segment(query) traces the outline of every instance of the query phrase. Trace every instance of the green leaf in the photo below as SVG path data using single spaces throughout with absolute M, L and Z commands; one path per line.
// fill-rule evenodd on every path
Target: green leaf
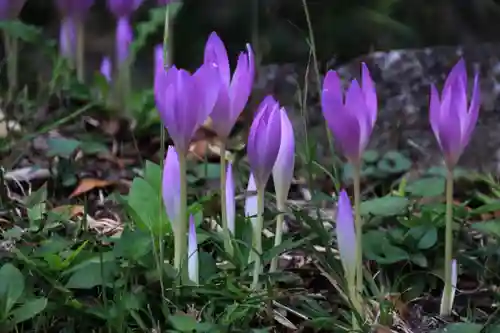
M 0 272 L 0 299 L 5 306 L 3 315 L 8 314 L 13 307 L 23 294 L 25 286 L 25 280 L 23 275 L 20 270 L 11 264 L 7 263 L 1 267 Z
M 480 333 L 483 328 L 483 326 L 479 324 L 469 323 L 451 323 L 453 324 L 448 324 L 445 328 L 438 330 L 434 331 L 434 333 Z
M 13 324 L 17 324 L 25 321 L 31 319 L 40 313 L 47 307 L 48 301 L 46 298 L 38 298 L 34 299 L 30 299 L 24 303 L 19 307 L 12 312 L 13 318 Z
M 410 256 L 410 261 L 421 267 L 425 267 L 424 268 L 428 267 L 428 261 L 426 257 L 421 253 L 415 253 Z
M 437 237 L 438 237 L 437 233 L 437 229 L 433 227 L 429 227 L 423 235 L 418 242 L 417 247 L 422 250 L 428 249 L 434 246 L 437 242 Z
M 216 163 L 202 163 L 197 165 L 196 164 L 195 170 L 197 178 L 209 180 L 219 179 L 221 170 L 220 164 Z
M 26 24 L 19 20 L 9 20 L 7 21 L 0 21 L 0 29 L 6 32 L 9 36 L 20 39 L 26 42 L 34 42 L 42 38 L 42 30 L 32 25 Z
M 169 233 L 171 230 L 171 226 L 166 215 L 161 196 L 160 191 L 156 189 L 144 179 L 140 178 L 135 178 L 132 183 L 131 189 L 127 199 L 128 206 L 135 212 L 135 215 L 140 219 L 133 222 L 144 230 L 151 232 L 155 235 Z
M 410 203 L 408 199 L 404 197 L 394 196 L 388 196 L 377 198 L 362 202 L 360 206 L 360 210 L 362 215 L 371 215 L 383 217 L 393 216 L 398 215 L 402 213 L 406 210 Z
M 409 159 L 399 152 L 395 151 L 390 151 L 383 155 L 382 159 L 378 162 L 377 166 L 379 170 L 388 173 L 393 174 L 397 174 L 405 172 L 409 170 L 412 164 Z
M 81 150 L 86 154 L 91 155 L 89 154 L 105 153 L 109 151 L 107 147 L 107 146 L 102 143 L 93 141 L 85 141 L 87 142 L 82 142 L 80 146 Z
M 407 185 L 406 192 L 414 196 L 423 197 L 431 197 L 440 196 L 444 194 L 445 190 L 445 185 L 446 183 L 445 178 L 439 177 L 434 177 L 430 178 L 425 178 L 417 180 Z
M 72 274 L 67 283 L 65 288 L 76 289 L 88 289 L 105 284 L 111 283 L 117 270 L 117 266 L 115 262 L 108 258 L 109 257 L 106 252 L 103 256 L 103 263 L 99 262 L 100 258 L 96 257 L 88 260 L 73 267 L 65 272 L 63 273 L 66 274 L 72 271 Z
M 375 150 L 368 150 L 363 153 L 362 158 L 363 162 L 368 163 L 375 163 L 380 158 L 380 154 Z
M 376 230 L 372 230 L 363 235 L 363 246 L 364 254 L 368 259 L 373 260 L 380 264 L 390 264 L 409 259 L 409 254 L 404 250 L 391 244 L 384 232 Z
M 162 171 L 160 165 L 154 163 L 148 160 L 145 164 L 144 177 L 145 180 L 159 193 L 160 193 L 162 185 Z
M 132 230 L 126 226 L 119 239 L 115 241 L 115 245 L 113 249 L 114 252 L 117 257 L 122 257 L 133 260 L 138 260 L 152 249 L 152 239 L 150 235 L 144 231 L 139 229 Z
M 180 332 L 199 332 L 199 333 L 212 331 L 213 327 L 214 326 L 207 323 L 198 323 L 195 318 L 187 315 L 175 315 L 169 317 L 170 323 L 174 329 Z
M 487 220 L 489 221 L 476 222 L 471 225 L 472 229 L 474 229 L 482 233 L 498 238 L 500 238 L 500 220 Z
M 47 143 L 49 148 L 47 154 L 50 157 L 58 156 L 61 157 L 68 158 L 81 146 L 81 142 L 77 140 L 64 138 L 48 138 Z

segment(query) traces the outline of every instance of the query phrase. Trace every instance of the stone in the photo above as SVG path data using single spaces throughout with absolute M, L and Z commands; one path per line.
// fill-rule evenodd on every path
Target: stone
M 470 143 L 459 162 L 461 167 L 478 171 L 500 173 L 500 106 L 498 102 L 500 91 L 500 44 L 487 43 L 461 46 L 442 46 L 416 49 L 393 50 L 385 52 L 376 52 L 366 55 L 335 68 L 346 84 L 353 78 L 360 78 L 360 63 L 365 62 L 369 68 L 376 86 L 379 103 L 378 119 L 369 147 L 382 151 L 397 149 L 406 153 L 417 163 L 426 166 L 440 164 L 442 160 L 440 152 L 429 124 L 428 110 L 430 86 L 434 82 L 440 91 L 448 72 L 461 56 L 465 59 L 468 67 L 469 89 L 470 95 L 474 72 L 479 71 L 482 103 L 478 123 Z M 308 119 L 307 131 L 318 149 L 320 160 L 328 160 L 328 150 L 316 79 L 309 72 L 308 80 L 303 80 L 306 69 L 288 64 L 265 66 L 260 73 L 257 88 L 271 90 L 289 111 L 299 140 L 304 136 L 304 127 L 302 113 L 295 97 L 299 91 L 303 92 L 306 81 L 308 86 L 306 114 Z

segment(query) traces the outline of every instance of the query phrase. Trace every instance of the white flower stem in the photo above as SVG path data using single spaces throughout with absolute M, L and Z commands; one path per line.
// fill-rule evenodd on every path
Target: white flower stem
M 256 290 L 260 289 L 259 282 L 259 277 L 262 270 L 261 264 L 262 248 L 262 234 L 264 215 L 264 200 L 265 186 L 259 186 L 257 190 L 257 207 L 258 211 L 257 214 L 256 223 L 253 229 L 253 244 L 255 252 L 253 252 L 255 257 L 253 276 L 252 289 Z
M 445 274 L 444 279 L 445 283 L 442 302 L 440 312 L 441 316 L 450 316 L 452 308 L 451 299 L 453 290 L 452 281 L 452 263 L 453 241 L 453 171 L 452 167 L 448 167 L 446 177 L 446 211 L 445 220 L 446 224 L 445 229 L 445 259 L 444 263 L 445 267 Z
M 174 267 L 182 278 L 186 277 L 187 269 L 186 265 L 185 265 L 187 257 L 187 232 L 188 228 L 187 207 L 187 196 L 186 157 L 183 152 L 179 152 L 178 155 L 180 174 L 180 195 L 179 220 L 176 229 L 174 244 Z
M 226 193 L 226 157 L 225 159 L 226 151 L 226 143 L 223 141 L 220 146 L 220 175 L 221 205 L 221 216 L 223 233 L 224 241 L 224 247 L 226 252 L 229 256 L 233 256 L 233 245 L 232 247 L 230 232 L 228 226 L 227 210 Z
M 284 213 L 286 208 L 285 205 L 285 200 L 284 200 L 278 196 L 277 199 L 277 206 L 279 213 L 277 216 L 276 229 L 274 245 L 274 247 L 278 246 L 282 243 L 283 229 L 285 215 Z M 278 260 L 278 256 L 276 256 L 272 259 L 269 272 L 273 272 L 277 270 Z

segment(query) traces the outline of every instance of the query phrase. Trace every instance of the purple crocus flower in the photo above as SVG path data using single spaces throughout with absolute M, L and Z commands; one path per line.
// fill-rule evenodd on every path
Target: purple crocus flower
M 430 124 L 440 148 L 444 154 L 446 163 L 449 168 L 453 167 L 457 162 L 464 149 L 469 142 L 473 131 L 477 122 L 480 104 L 479 77 L 477 72 L 475 75 L 470 106 L 468 106 L 467 97 L 467 87 L 468 79 L 464 60 L 462 58 L 453 68 L 446 79 L 441 98 L 435 86 L 431 85 L 430 110 Z
M 26 1 L 27 0 L 0 0 L 0 20 L 7 20 L 16 18 L 18 16 Z
M 234 125 L 245 106 L 251 93 L 254 79 L 254 56 L 250 45 L 247 43 L 247 52 L 240 53 L 235 71 L 231 79 L 230 69 L 227 51 L 222 41 L 214 31 L 210 36 L 205 46 L 204 61 L 206 63 L 213 64 L 218 67 L 222 83 L 217 102 L 211 115 L 213 129 L 222 139 L 226 139 L 229 135 Z
M 133 39 L 133 30 L 131 25 L 129 19 L 132 14 L 141 4 L 143 0 L 108 0 L 108 7 L 118 20 L 116 34 L 116 61 L 120 64 L 124 63 L 128 56 L 130 44 Z
M 225 199 L 226 201 L 226 213 L 229 231 L 234 235 L 235 233 L 235 210 L 236 210 L 234 182 L 233 177 L 232 167 L 232 163 L 230 161 L 227 166 L 226 177 L 226 189 L 225 193 L 226 195 Z
M 106 79 L 108 83 L 112 81 L 112 65 L 111 61 L 109 57 L 103 57 L 101 64 L 100 71 L 100 72 Z
M 294 170 L 295 150 L 294 131 L 291 123 L 284 108 L 280 109 L 281 131 L 281 136 L 279 152 L 274 165 L 272 172 L 276 195 L 278 199 L 278 202 L 285 202 L 290 188 Z
M 260 105 L 256 116 L 252 123 L 248 139 L 247 152 L 251 170 L 254 177 L 258 189 L 264 188 L 269 178 L 276 160 L 280 148 L 281 136 L 281 116 L 279 103 L 271 96 L 267 96 Z
M 165 70 L 164 57 L 164 51 L 163 46 L 164 45 L 160 44 L 156 46 L 154 50 L 154 59 L 155 61 L 154 66 L 155 73 L 159 71 L 161 72 Z
M 198 247 L 196 229 L 193 216 L 190 214 L 189 221 L 188 244 L 188 273 L 189 279 L 198 285 L 199 283 L 199 266 L 198 251 Z
M 190 141 L 196 131 L 206 120 L 212 111 L 216 101 L 219 89 L 219 83 L 217 69 L 212 66 L 204 64 L 192 75 L 188 72 L 182 69 L 178 69 L 174 66 L 166 70 L 156 72 L 154 87 L 156 106 L 159 111 L 160 117 L 175 145 L 176 149 L 179 154 L 187 154 Z
M 338 75 L 335 71 L 329 71 L 324 79 L 322 95 L 322 106 L 323 114 L 331 131 L 338 142 L 343 153 L 351 162 L 358 162 L 369 141 L 377 116 L 377 98 L 373 82 L 367 67 L 363 62 L 362 67 L 362 87 L 358 84 L 357 80 L 353 80 L 349 88 L 346 93 L 345 102 L 343 96 L 341 81 Z
M 59 42 L 61 56 L 65 57 L 69 59 L 73 59 L 76 53 L 76 29 L 75 22 L 73 18 L 68 16 L 63 18 L 61 22 Z
M 171 223 L 172 228 L 175 232 L 175 226 L 179 218 L 180 210 L 180 190 L 181 186 L 180 181 L 180 169 L 178 157 L 175 147 L 169 145 L 164 163 L 162 179 L 162 195 L 167 215 Z
M 345 190 L 341 190 L 338 201 L 336 219 L 336 225 L 337 243 L 341 261 L 345 271 L 346 277 L 349 280 L 354 281 L 356 266 L 356 256 L 357 250 L 356 241 L 356 237 L 354 221 L 350 200 Z
M 56 0 L 56 5 L 59 11 L 63 17 L 71 17 L 75 19 L 84 17 L 94 2 L 94 0 Z
M 244 206 L 245 213 L 245 217 L 249 218 L 254 228 L 256 224 L 256 217 L 258 214 L 258 199 L 256 194 L 257 188 L 253 174 L 250 174 L 247 186 L 247 195 L 245 201 L 245 208 Z

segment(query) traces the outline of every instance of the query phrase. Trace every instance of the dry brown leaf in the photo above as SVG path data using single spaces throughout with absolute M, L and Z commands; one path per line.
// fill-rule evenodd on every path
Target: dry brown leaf
M 110 181 L 98 179 L 90 178 L 84 178 L 86 179 L 82 179 L 76 189 L 71 193 L 70 198 L 77 196 L 92 190 L 92 189 L 99 188 L 104 188 L 115 184 L 115 182 L 114 181 Z
M 84 206 L 80 205 L 64 205 L 53 208 L 51 211 L 60 214 L 68 215 L 70 219 L 71 218 L 72 218 L 79 215 L 83 215 L 85 210 Z

